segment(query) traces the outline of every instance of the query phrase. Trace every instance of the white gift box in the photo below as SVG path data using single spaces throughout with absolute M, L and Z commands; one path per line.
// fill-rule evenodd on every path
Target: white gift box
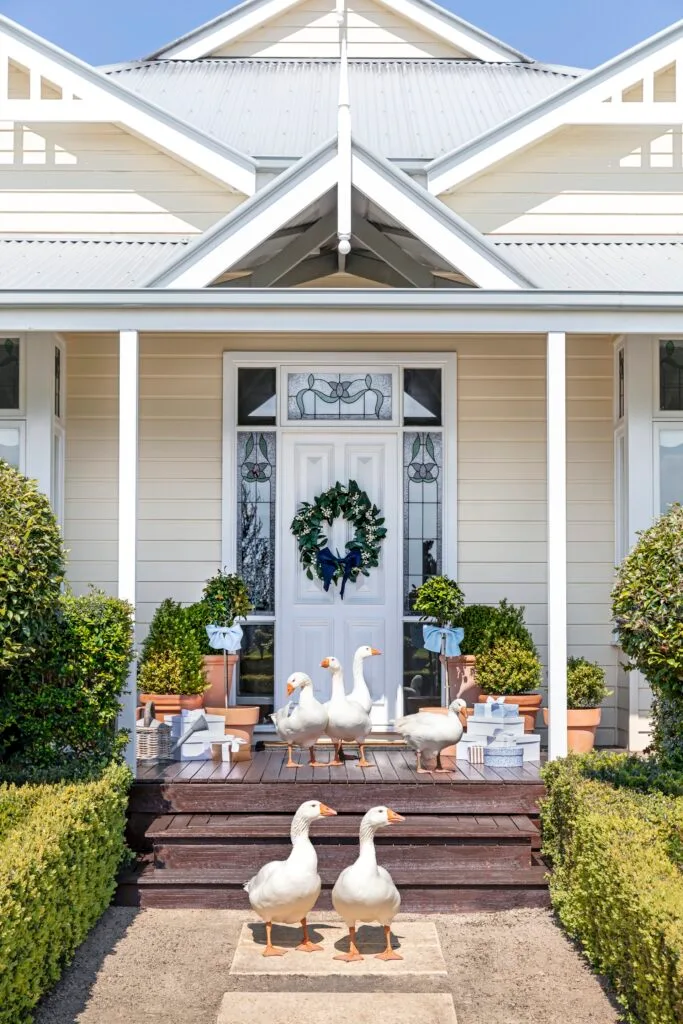
M 523 762 L 540 762 L 540 736 L 536 734 L 524 733 L 515 737 L 515 746 L 522 746 L 524 753 Z M 485 737 L 475 737 L 468 734 L 463 736 L 456 748 L 456 759 L 463 760 L 469 760 L 469 747 L 488 746 L 489 740 Z
M 520 717 L 517 720 L 511 719 L 504 721 L 489 721 L 479 720 L 469 717 L 467 721 L 467 735 L 481 739 L 492 738 L 504 732 L 514 734 L 516 737 L 524 734 L 524 719 Z

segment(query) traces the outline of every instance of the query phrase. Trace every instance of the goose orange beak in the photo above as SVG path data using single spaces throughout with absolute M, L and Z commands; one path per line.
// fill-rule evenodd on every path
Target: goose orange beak
M 387 814 L 389 823 L 395 823 L 404 822 L 405 818 L 396 812 L 389 808 Z
M 333 809 L 326 805 L 321 803 L 320 806 L 320 814 L 323 816 L 336 816 L 337 812 Z
M 287 696 L 291 696 L 295 691 L 296 687 L 290 683 L 287 683 L 287 684 L 286 690 Z
M 371 655 L 380 655 L 383 653 L 379 650 L 374 648 L 371 648 Z
M 327 657 L 322 660 L 320 664 L 320 667 L 327 668 L 329 668 L 329 657 Z

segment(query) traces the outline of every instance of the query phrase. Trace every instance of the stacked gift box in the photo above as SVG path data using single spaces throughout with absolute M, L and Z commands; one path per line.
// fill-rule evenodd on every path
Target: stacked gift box
M 244 741 L 236 737 L 227 736 L 225 732 L 225 718 L 221 715 L 212 715 L 200 710 L 182 710 L 180 714 L 171 716 L 170 721 L 172 732 L 172 744 L 175 748 L 174 753 L 176 759 L 181 761 L 208 760 L 212 758 L 211 744 L 220 742 L 224 750 L 225 760 L 229 759 L 230 753 L 238 752 L 239 746 Z M 180 738 L 186 735 L 194 723 L 198 726 L 179 747 L 175 746 Z
M 523 748 L 523 761 L 540 761 L 540 736 L 524 732 L 524 718 L 519 715 L 519 708 L 517 704 L 506 703 L 504 698 L 495 699 L 489 698 L 487 702 L 474 705 L 472 715 L 468 717 L 466 732 L 458 744 L 456 758 L 469 761 L 471 748 L 485 748 L 501 746 Z

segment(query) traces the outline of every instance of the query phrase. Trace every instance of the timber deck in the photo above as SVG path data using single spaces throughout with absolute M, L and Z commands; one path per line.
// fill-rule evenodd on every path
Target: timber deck
M 516 769 L 492 769 L 443 758 L 449 774 L 417 775 L 414 754 L 400 749 L 368 750 L 372 768 L 360 769 L 353 757 L 339 767 L 286 769 L 283 749 L 255 752 L 252 760 L 231 765 L 202 762 L 140 765 L 131 794 L 128 840 L 139 856 L 137 869 L 121 879 L 117 902 L 148 907 L 249 907 L 241 885 L 263 862 L 288 856 L 291 816 L 303 800 L 320 799 L 338 811 L 338 817 L 314 824 L 311 834 L 317 848 L 323 889 L 319 907 L 330 907 L 330 890 L 340 870 L 354 859 L 361 816 L 371 805 L 384 804 L 407 816 L 406 822 L 377 833 L 378 860 L 390 870 L 402 893 L 402 907 L 408 911 L 469 910 L 548 905 L 545 868 L 540 858 L 538 803 L 544 792 L 538 764 Z M 320 758 L 331 759 L 331 752 L 320 752 Z

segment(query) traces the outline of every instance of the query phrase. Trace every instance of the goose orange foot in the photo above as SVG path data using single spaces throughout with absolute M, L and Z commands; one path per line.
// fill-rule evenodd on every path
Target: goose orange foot
M 272 922 L 266 922 L 266 946 L 262 954 L 264 957 L 275 956 L 284 956 L 288 950 L 272 945 Z
M 363 961 L 364 958 L 357 949 L 355 942 L 355 928 L 349 928 L 349 949 L 348 953 L 335 955 L 334 959 L 345 962 Z
M 310 953 L 323 950 L 323 946 L 315 943 L 311 940 L 308 930 L 306 919 L 302 919 L 301 923 L 303 932 L 303 942 L 295 948 L 299 951 Z
M 398 961 L 405 959 L 391 948 L 391 934 L 390 927 L 384 925 L 386 947 L 384 951 L 376 955 L 375 958 L 383 961 L 400 960 Z

